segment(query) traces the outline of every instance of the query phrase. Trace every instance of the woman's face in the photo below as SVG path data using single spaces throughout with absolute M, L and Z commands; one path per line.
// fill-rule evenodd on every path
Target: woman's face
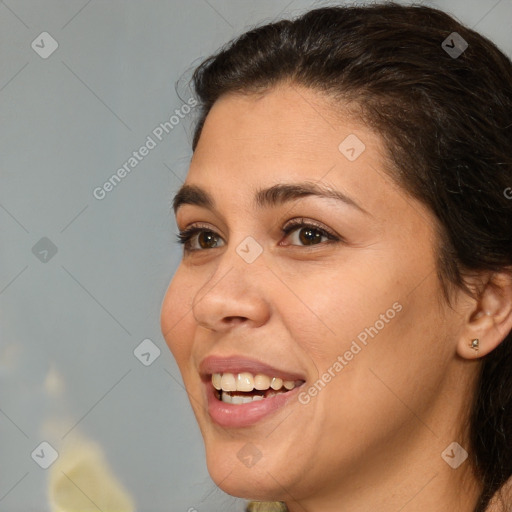
M 229 494 L 258 499 L 306 500 L 338 493 L 348 501 L 370 480 L 377 486 L 400 466 L 404 471 L 400 485 L 421 474 L 428 478 L 445 463 L 439 455 L 455 438 L 446 426 L 454 423 L 454 409 L 447 413 L 447 404 L 455 404 L 460 390 L 449 369 L 456 355 L 453 334 L 461 317 L 443 305 L 435 265 L 433 216 L 400 188 L 385 174 L 383 140 L 363 125 L 334 112 L 320 92 L 283 84 L 262 95 L 226 95 L 215 103 L 206 120 L 185 184 L 202 190 L 179 196 L 176 219 L 179 230 L 199 226 L 202 231 L 193 233 L 164 299 L 161 317 L 163 334 L 178 364 L 205 442 L 208 468 L 213 480 Z M 311 190 L 299 194 L 296 185 Z

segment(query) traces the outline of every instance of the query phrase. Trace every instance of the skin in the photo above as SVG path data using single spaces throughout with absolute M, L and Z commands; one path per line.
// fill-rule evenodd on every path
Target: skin
M 454 441 L 469 450 L 465 422 L 475 384 L 480 357 L 497 346 L 512 323 L 510 311 L 510 280 L 496 280 L 478 300 L 460 292 L 454 293 L 451 308 L 444 300 L 435 267 L 437 243 L 434 218 L 428 209 L 401 189 L 385 172 L 386 152 L 380 136 L 330 103 L 321 93 L 292 84 L 281 84 L 259 95 L 228 94 L 218 100 L 208 115 L 185 182 L 203 187 L 214 197 L 217 210 L 186 204 L 177 210 L 176 222 L 180 230 L 199 222 L 218 236 L 211 243 L 201 246 L 196 235 L 191 243 L 198 251 L 186 252 L 169 286 L 162 306 L 161 324 L 165 339 L 177 362 L 205 442 L 208 469 L 215 483 L 229 494 L 250 499 L 285 501 L 291 512 L 434 510 L 472 511 L 480 490 L 468 459 L 454 471 L 440 455 Z M 307 405 L 295 401 L 251 427 L 224 429 L 210 421 L 198 371 L 199 362 L 208 355 L 243 355 L 306 375 L 306 389 L 319 379 L 367 328 L 373 325 L 397 302 L 402 308 Z M 281 183 L 299 181 L 319 182 L 347 194 L 367 212 L 331 199 L 308 197 L 261 210 L 253 205 L 254 190 Z M 300 226 L 286 236 L 280 230 L 287 221 L 299 218 L 315 221 L 345 240 L 333 243 L 325 237 L 308 246 Z M 355 161 L 349 161 L 337 148 L 349 134 L 355 134 L 367 147 Z M 248 235 L 262 245 L 263 253 L 249 265 L 235 250 Z M 261 460 L 247 468 L 236 455 L 249 442 L 261 452 Z M 474 337 L 482 340 L 478 354 L 468 346 Z

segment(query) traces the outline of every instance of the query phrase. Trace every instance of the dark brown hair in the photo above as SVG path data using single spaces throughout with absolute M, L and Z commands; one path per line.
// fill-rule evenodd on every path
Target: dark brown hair
M 512 202 L 504 193 L 512 184 L 512 63 L 491 41 L 439 10 L 419 5 L 405 6 L 390 2 L 363 7 L 349 6 L 314 9 L 291 21 L 285 20 L 255 28 L 229 43 L 216 54 L 204 61 L 194 72 L 193 83 L 201 108 L 193 139 L 193 150 L 197 145 L 205 119 L 215 101 L 224 94 L 264 91 L 284 81 L 308 87 L 340 100 L 340 106 L 349 102 L 359 105 L 361 119 L 383 137 L 393 166 L 391 174 L 403 188 L 430 208 L 439 221 L 440 241 L 437 270 L 447 299 L 450 287 L 469 291 L 464 279 L 470 272 L 508 270 L 512 264 Z M 482 360 L 480 377 L 471 416 L 471 459 L 484 488 L 474 512 L 483 512 L 494 494 L 512 474 L 512 336 L 510 332 L 503 342 Z M 449 55 L 441 43 L 456 31 L 469 45 L 459 56 Z

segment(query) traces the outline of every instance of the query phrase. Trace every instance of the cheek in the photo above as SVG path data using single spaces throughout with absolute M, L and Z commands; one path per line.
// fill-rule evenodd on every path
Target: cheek
M 169 285 L 162 303 L 160 319 L 162 333 L 167 344 L 178 364 L 181 368 L 184 359 L 188 357 L 191 347 L 191 341 L 193 333 L 193 319 L 192 306 L 193 290 L 187 283 L 179 267 Z
M 344 359 L 343 368 L 326 391 L 325 400 L 331 406 L 325 428 L 336 432 L 341 422 L 349 434 L 366 438 L 368 444 L 392 431 L 411 418 L 411 409 L 421 417 L 435 398 L 444 374 L 449 356 L 449 349 L 444 339 L 445 322 L 433 298 L 438 292 L 435 274 L 412 293 L 399 287 L 389 293 L 377 290 L 370 304 L 360 310 L 351 302 L 347 303 L 346 322 L 340 317 L 337 325 L 340 330 L 345 330 L 331 354 L 334 362 L 338 354 Z
M 294 334 L 295 341 L 301 345 L 310 358 L 314 360 L 319 371 L 323 370 L 334 363 L 338 355 L 342 355 L 350 349 L 355 339 L 363 349 L 375 335 L 387 331 L 400 316 L 401 305 L 396 303 L 400 294 L 393 285 L 391 271 L 376 271 L 376 264 L 364 265 L 348 259 L 345 261 L 341 260 L 313 268 L 304 265 L 304 269 L 296 268 L 294 273 L 284 274 L 287 286 L 279 286 L 279 294 L 276 298 L 276 303 L 289 331 Z
M 285 318 L 297 319 L 290 328 L 316 368 L 317 378 L 324 376 L 328 382 L 324 396 L 335 403 L 343 396 L 342 409 L 360 410 L 364 403 L 367 411 L 398 401 L 389 388 L 408 394 L 412 391 L 422 397 L 421 386 L 429 387 L 438 375 L 428 375 L 425 369 L 425 360 L 436 359 L 435 368 L 441 368 L 447 351 L 439 346 L 444 324 L 434 298 L 440 293 L 435 271 L 417 287 L 418 281 L 429 272 L 428 260 L 423 268 L 411 268 L 375 258 L 370 265 L 347 260 L 332 268 L 310 274 L 306 272 L 290 284 L 296 295 L 292 300 L 295 314 L 289 309 Z

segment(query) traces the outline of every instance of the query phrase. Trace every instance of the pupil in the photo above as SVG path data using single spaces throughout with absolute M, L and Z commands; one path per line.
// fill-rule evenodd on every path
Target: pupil
M 313 229 L 307 228 L 303 228 L 301 231 L 301 242 L 313 242 L 316 240 L 320 240 L 321 236 L 319 232 Z M 302 235 L 304 232 L 306 235 L 304 238 Z
M 205 240 L 206 238 L 206 242 L 205 245 L 208 246 L 208 242 L 214 240 L 215 238 L 214 234 L 211 232 L 204 232 L 204 231 L 200 233 L 198 238 L 199 244 L 202 248 L 205 248 L 202 242 L 202 240 Z

